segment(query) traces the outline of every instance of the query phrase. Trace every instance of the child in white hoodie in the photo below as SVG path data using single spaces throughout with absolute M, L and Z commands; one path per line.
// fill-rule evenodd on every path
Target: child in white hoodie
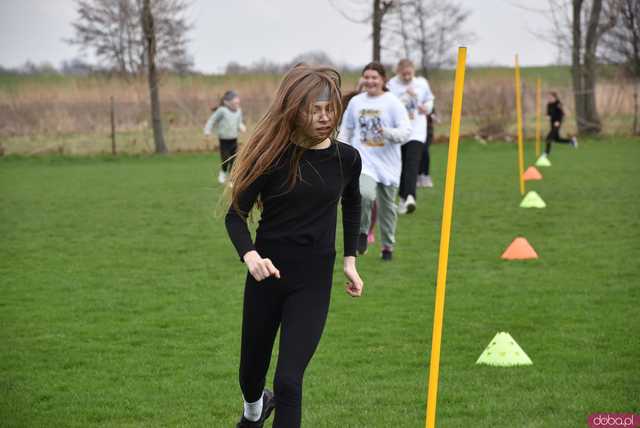
M 409 59 L 403 59 L 397 64 L 396 75 L 388 83 L 389 90 L 401 100 L 407 110 L 411 121 L 412 131 L 408 142 L 402 146 L 402 170 L 399 190 L 400 202 L 398 210 L 399 214 L 412 213 L 416 208 L 416 186 L 420 163 L 427 133 L 427 116 L 433 111 L 434 98 L 427 80 L 415 75 L 415 67 Z

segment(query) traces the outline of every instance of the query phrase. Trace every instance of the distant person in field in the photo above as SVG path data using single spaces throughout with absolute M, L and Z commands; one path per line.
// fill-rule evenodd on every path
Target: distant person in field
M 362 173 L 360 177 L 360 192 L 362 196 L 362 213 L 360 221 L 360 234 L 358 240 L 358 254 L 366 254 L 373 205 L 377 200 L 377 218 L 380 225 L 382 249 L 382 260 L 391 261 L 395 243 L 395 234 L 397 219 L 397 208 L 395 202 L 398 190 L 402 165 L 401 145 L 407 141 L 411 133 L 411 124 L 407 112 L 399 99 L 389 92 L 386 87 L 386 72 L 383 66 L 375 61 L 365 66 L 362 73 L 365 84 L 365 92 L 354 96 L 349 102 L 342 119 L 339 140 L 350 144 L 359 150 L 362 161 Z
M 239 256 L 248 269 L 245 283 L 239 380 L 244 399 L 244 410 L 237 428 L 261 427 L 275 408 L 274 428 L 300 428 L 303 376 L 320 340 L 328 313 L 335 257 L 335 240 L 338 203 L 342 208 L 342 221 L 344 237 L 344 273 L 346 277 L 346 293 L 359 298 L 363 289 L 363 282 L 356 269 L 356 251 L 360 220 L 361 201 L 359 187 L 361 160 L 357 150 L 333 139 L 341 113 L 340 77 L 337 71 L 329 68 L 297 65 L 285 75 L 266 114 L 258 123 L 247 143 L 240 148 L 230 179 L 234 186 L 227 186 L 232 201 L 225 220 L 228 233 Z M 265 388 L 265 378 L 269 367 L 274 341 L 280 328 L 279 352 L 274 381 L 274 393 Z M 247 226 L 247 217 L 255 204 L 262 210 L 254 244 Z
M 565 144 L 571 144 L 574 148 L 578 148 L 578 142 L 575 136 L 569 139 L 560 137 L 560 129 L 564 116 L 564 112 L 561 101 L 560 101 L 556 92 L 549 92 L 548 96 L 547 115 L 550 119 L 550 130 L 546 138 L 546 146 L 544 154 L 546 157 L 551 153 L 551 147 L 553 142 Z
M 204 130 L 205 136 L 210 136 L 215 127 L 219 138 L 219 145 L 221 160 L 221 169 L 218 176 L 218 182 L 222 184 L 226 181 L 228 175 L 233 165 L 233 161 L 237 151 L 238 145 L 238 136 L 239 132 L 245 132 L 246 128 L 243 122 L 242 111 L 240 107 L 240 97 L 234 90 L 228 90 L 223 96 L 219 106 L 214 111 L 206 123 Z
M 398 97 L 405 107 L 411 121 L 411 133 L 408 141 L 401 147 L 402 159 L 402 168 L 400 180 L 398 214 L 405 214 L 414 212 L 416 208 L 416 188 L 421 159 L 425 145 L 427 130 L 427 115 L 433 111 L 434 97 L 426 78 L 415 76 L 415 65 L 409 59 L 403 59 L 398 62 L 396 69 L 396 74 L 388 83 L 389 90 Z
M 422 156 L 420 163 L 419 171 L 417 181 L 417 187 L 426 188 L 433 188 L 433 182 L 430 175 L 430 154 L 429 149 L 434 140 L 434 124 L 439 123 L 439 119 L 436 113 L 434 105 L 433 110 L 427 116 L 427 128 L 426 141 L 423 147 Z

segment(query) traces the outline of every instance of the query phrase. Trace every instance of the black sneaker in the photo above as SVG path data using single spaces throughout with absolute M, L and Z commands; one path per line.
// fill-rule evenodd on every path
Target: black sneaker
M 275 407 L 275 399 L 273 394 L 270 390 L 266 389 L 263 392 L 263 404 L 262 413 L 258 421 L 250 421 L 245 418 L 243 414 L 240 420 L 236 426 L 236 428 L 262 428 L 264 423 L 272 413 Z
M 386 249 L 384 249 L 383 248 L 381 257 L 383 261 L 391 261 L 392 259 L 392 254 L 393 254 L 392 250 Z
M 365 233 L 360 233 L 357 244 L 357 251 L 359 255 L 363 255 L 367 253 L 368 241 L 368 235 Z

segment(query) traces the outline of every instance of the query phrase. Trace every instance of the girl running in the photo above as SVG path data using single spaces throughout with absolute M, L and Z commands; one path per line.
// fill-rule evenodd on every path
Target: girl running
M 560 101 L 556 92 L 549 92 L 548 96 L 547 115 L 550 119 L 550 130 L 546 138 L 546 146 L 544 154 L 547 157 L 551 151 L 552 142 L 555 142 L 565 144 L 570 144 L 575 148 L 579 147 L 575 136 L 570 139 L 560 137 L 560 129 L 564 116 L 564 112 Z
M 360 192 L 362 196 L 362 214 L 360 220 L 360 234 L 358 238 L 358 252 L 363 255 L 367 249 L 367 237 L 371 221 L 371 213 L 374 201 L 377 201 L 377 215 L 381 230 L 382 252 L 382 260 L 391 260 L 394 247 L 397 216 L 395 201 L 398 189 L 402 162 L 400 146 L 408 140 L 411 132 L 411 124 L 407 113 L 401 102 L 386 89 L 386 73 L 384 67 L 375 61 L 365 66 L 362 74 L 365 84 L 365 92 L 355 96 L 350 100 L 342 120 L 339 139 L 357 148 L 362 158 L 362 173 L 360 177 Z
M 402 167 L 399 192 L 400 200 L 398 214 L 412 213 L 416 208 L 416 185 L 427 132 L 427 116 L 433 109 L 434 98 L 427 80 L 422 77 L 415 77 L 415 67 L 409 59 L 401 59 L 397 65 L 396 74 L 388 83 L 389 90 L 401 100 L 405 107 L 411 121 L 412 130 L 407 143 L 402 146 Z
M 222 163 L 218 178 L 219 183 L 224 183 L 233 164 L 233 159 L 236 154 L 238 145 L 237 140 L 239 132 L 245 132 L 246 128 L 243 122 L 242 112 L 240 108 L 240 99 L 237 93 L 233 90 L 229 90 L 224 94 L 219 106 L 213 113 L 208 120 L 204 128 L 204 133 L 207 137 L 211 135 L 214 127 L 217 127 L 217 132 L 219 139 L 220 154 Z
M 341 201 L 344 237 L 344 272 L 347 278 L 346 293 L 357 298 L 362 293 L 363 283 L 356 269 L 356 252 L 360 212 L 359 178 L 361 169 L 361 160 L 357 150 L 332 139 L 341 113 L 339 73 L 329 68 L 315 68 L 299 65 L 289 71 L 281 82 L 274 100 L 247 143 L 241 148 L 231 175 L 231 206 L 226 216 L 227 231 L 241 259 L 248 268 L 245 286 L 239 380 L 244 399 L 244 411 L 237 428 L 262 427 L 265 420 L 275 408 L 274 428 L 300 428 L 303 374 L 321 338 L 329 307 L 335 252 L 335 238 L 338 201 Z M 264 388 L 277 329 L 280 329 L 280 347 L 274 381 L 274 393 Z M 262 212 L 254 244 L 247 226 L 248 214 L 256 202 Z

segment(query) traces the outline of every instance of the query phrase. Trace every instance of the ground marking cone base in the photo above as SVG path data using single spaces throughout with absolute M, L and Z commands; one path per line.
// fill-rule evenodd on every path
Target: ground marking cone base
M 534 249 L 524 237 L 517 237 L 508 247 L 502 255 L 501 258 L 507 260 L 516 260 L 537 259 L 538 255 Z
M 547 156 L 545 155 L 543 155 L 539 157 L 535 164 L 536 166 L 541 167 L 551 167 L 551 163 Z
M 542 175 L 539 171 L 535 166 L 531 166 L 524 172 L 523 177 L 524 181 L 536 180 L 542 180 Z
M 528 356 L 512 337 L 508 332 L 498 332 L 482 353 L 475 364 L 484 364 L 494 366 L 506 367 L 524 365 L 532 365 L 533 363 Z
M 520 207 L 525 208 L 545 208 L 546 204 L 537 192 L 533 191 L 529 191 L 520 203 Z

